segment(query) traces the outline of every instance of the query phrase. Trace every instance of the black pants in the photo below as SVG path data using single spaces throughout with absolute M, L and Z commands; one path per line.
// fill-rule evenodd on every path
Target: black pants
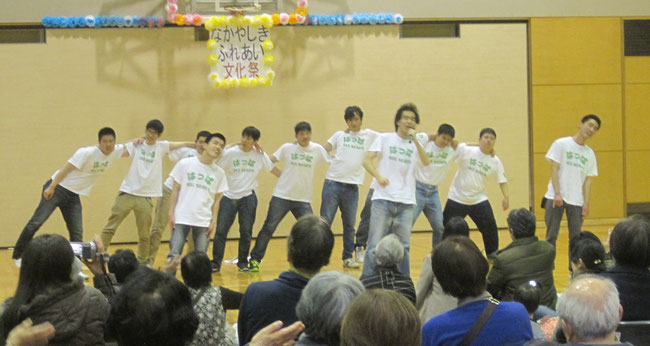
M 498 249 L 499 239 L 497 226 L 491 205 L 487 200 L 474 205 L 466 205 L 448 199 L 443 212 L 443 223 L 446 225 L 451 218 L 457 216 L 464 218 L 469 215 L 471 219 L 477 226 L 482 235 L 484 243 L 485 251 L 488 256 L 493 256 Z

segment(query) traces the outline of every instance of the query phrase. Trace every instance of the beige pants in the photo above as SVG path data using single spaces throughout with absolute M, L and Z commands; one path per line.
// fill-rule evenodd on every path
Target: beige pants
M 161 240 L 169 224 L 169 217 L 170 199 L 172 190 L 163 184 L 163 196 L 158 199 L 155 210 L 154 219 L 149 238 L 149 255 L 145 262 L 153 267 L 155 259 L 161 243 Z M 193 238 L 189 236 L 188 243 L 188 251 L 190 252 L 194 250 L 194 245 Z
M 111 214 L 106 225 L 101 234 L 101 238 L 105 248 L 108 248 L 115 233 L 117 228 L 130 212 L 134 212 L 136 224 L 139 240 L 137 257 L 140 263 L 145 263 L 149 256 L 149 237 L 152 220 L 153 203 L 151 197 L 142 197 L 131 195 L 126 193 L 120 192 L 117 197 L 112 207 Z

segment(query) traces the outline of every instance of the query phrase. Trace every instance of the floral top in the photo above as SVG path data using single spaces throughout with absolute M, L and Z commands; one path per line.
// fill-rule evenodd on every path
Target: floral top
M 187 345 L 210 345 L 233 346 L 237 344 L 235 333 L 233 327 L 227 324 L 225 312 L 219 287 L 210 286 L 205 292 L 197 301 L 195 301 L 203 289 L 189 288 L 194 306 L 193 307 L 199 320 L 199 325 L 192 341 Z

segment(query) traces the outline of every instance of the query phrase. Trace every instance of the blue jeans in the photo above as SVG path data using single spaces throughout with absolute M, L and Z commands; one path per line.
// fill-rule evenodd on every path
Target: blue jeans
M 170 250 L 167 258 L 172 258 L 177 255 L 182 255 L 183 249 L 188 235 L 191 231 L 195 246 L 196 251 L 206 252 L 208 245 L 208 238 L 207 233 L 208 227 L 202 227 L 179 224 L 175 224 L 169 244 Z
M 423 210 L 433 232 L 432 243 L 433 246 L 441 242 L 444 229 L 443 222 L 443 213 L 438 191 L 438 187 L 416 181 L 416 197 L 417 205 L 414 206 L 414 210 L 413 225 Z
M 404 256 L 402 260 L 398 265 L 398 270 L 405 275 L 410 275 L 410 264 L 409 257 L 411 229 L 413 217 L 413 205 L 389 201 L 381 199 L 372 201 L 370 225 L 370 231 L 368 241 L 368 245 L 364 261 L 362 275 L 367 276 L 372 275 L 377 262 L 374 252 L 377 244 L 383 237 L 392 233 L 396 235 L 404 247 Z
M 369 189 L 368 193 L 360 216 L 361 218 L 359 225 L 357 229 L 356 237 L 355 246 L 361 246 L 366 247 L 368 239 L 371 212 L 372 200 L 374 189 Z
M 269 204 L 266 220 L 265 220 L 262 228 L 258 234 L 253 250 L 251 252 L 251 260 L 261 261 L 265 254 L 269 242 L 277 227 L 287 213 L 291 211 L 296 220 L 305 215 L 313 214 L 313 211 L 309 203 L 284 199 L 279 197 L 273 196 Z
M 213 258 L 213 263 L 220 267 L 223 260 L 227 235 L 234 221 L 236 216 L 238 216 L 240 238 L 238 252 L 238 267 L 246 266 L 248 259 L 247 259 L 252 237 L 252 231 L 256 216 L 256 211 L 258 200 L 254 191 L 252 194 L 238 199 L 231 199 L 225 196 L 221 197 L 219 208 L 212 252 Z
M 355 184 L 350 184 L 333 181 L 334 180 L 325 179 L 322 192 L 322 200 L 320 212 L 321 216 L 331 225 L 336 214 L 337 208 L 340 208 L 343 227 L 343 248 L 342 259 L 344 260 L 352 257 L 355 247 L 354 243 L 356 215 L 358 204 L 358 186 Z
M 48 201 L 44 198 L 42 192 L 39 204 L 31 218 L 22 231 L 16 243 L 12 257 L 15 259 L 20 258 L 27 245 L 34 235 L 54 211 L 58 206 L 66 224 L 71 242 L 83 242 L 82 207 L 80 201 L 79 195 L 59 185 L 55 189 L 53 196 Z M 51 184 L 52 180 L 50 179 L 43 186 L 42 191 L 45 191 Z

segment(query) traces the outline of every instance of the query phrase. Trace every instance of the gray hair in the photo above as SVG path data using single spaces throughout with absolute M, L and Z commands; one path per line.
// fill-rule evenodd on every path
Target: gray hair
M 608 279 L 593 275 L 583 275 L 571 282 L 565 291 L 559 298 L 556 308 L 559 315 L 564 321 L 572 326 L 575 331 L 578 341 L 588 341 L 597 338 L 602 338 L 615 331 L 619 322 L 619 296 L 618 291 L 614 283 Z
M 404 254 L 404 248 L 398 237 L 394 234 L 389 234 L 381 239 L 378 243 L 376 247 L 375 253 L 376 259 L 378 264 L 384 266 L 391 266 L 396 265 L 402 261 Z
M 305 332 L 311 339 L 330 344 L 339 344 L 340 330 L 343 318 L 351 301 L 364 291 L 364 287 L 361 281 L 349 275 L 334 271 L 318 273 L 310 280 L 303 290 L 296 307 L 297 318 L 305 325 Z

